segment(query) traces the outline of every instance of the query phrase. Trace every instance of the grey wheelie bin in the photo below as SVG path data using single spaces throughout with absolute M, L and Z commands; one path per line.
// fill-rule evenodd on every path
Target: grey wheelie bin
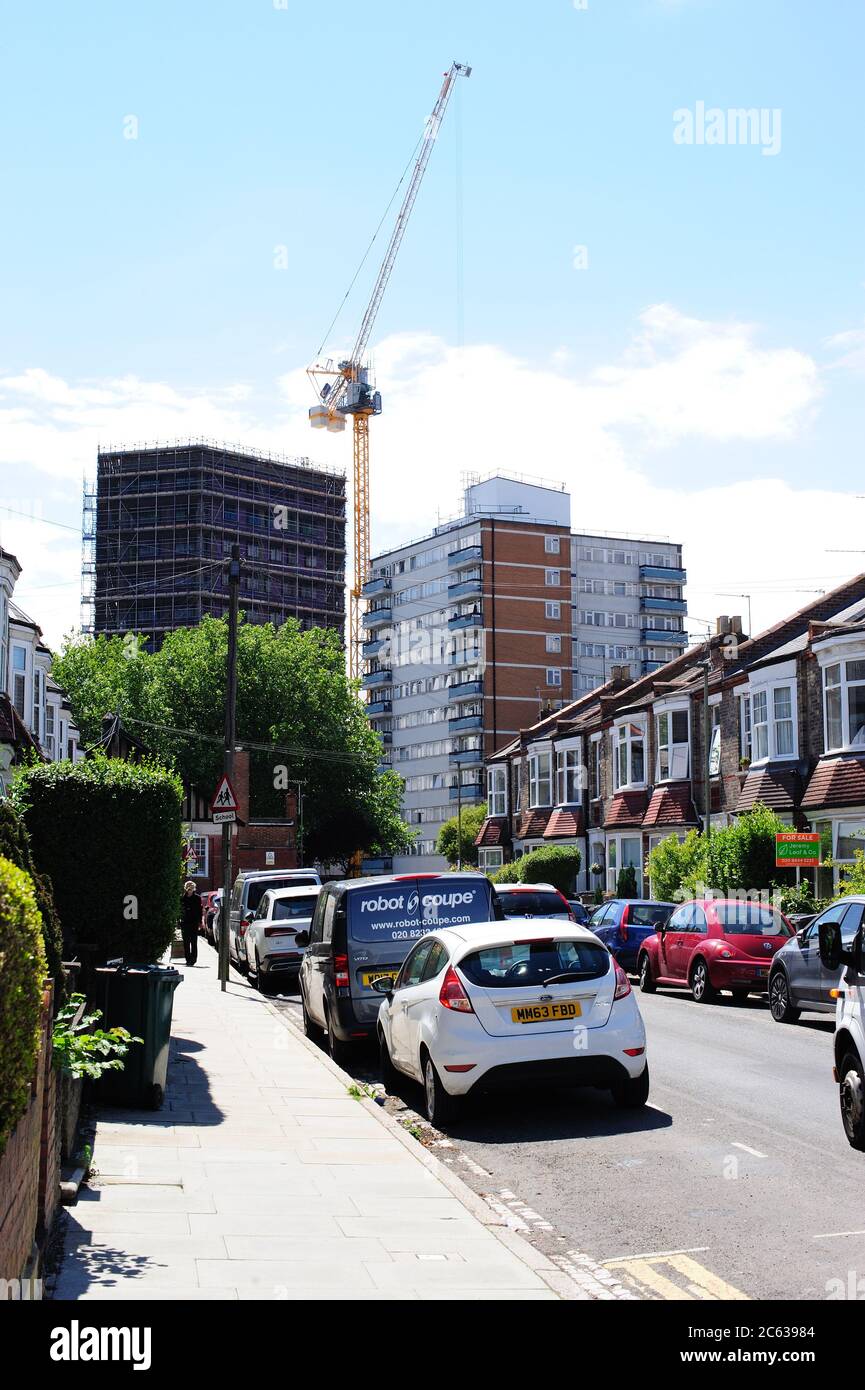
M 113 964 L 95 969 L 94 1005 L 103 1011 L 98 1027 L 106 1029 L 121 1025 L 133 1035 L 143 1039 L 143 1043 L 131 1044 L 124 1060 L 123 1070 L 107 1070 L 95 1084 L 95 1099 L 101 1104 L 157 1109 L 162 1105 L 167 1071 L 174 991 L 183 978 L 176 969 L 159 965 Z

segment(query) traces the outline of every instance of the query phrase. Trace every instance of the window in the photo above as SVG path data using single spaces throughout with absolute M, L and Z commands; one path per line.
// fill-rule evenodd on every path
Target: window
M 583 786 L 582 766 L 579 748 L 556 750 L 556 802 L 560 805 L 571 805 L 579 802 Z
M 188 842 L 186 866 L 187 873 L 193 877 L 204 878 L 208 876 L 208 836 L 191 836 Z
M 507 771 L 505 767 L 494 767 L 487 770 L 488 802 L 488 815 L 500 817 L 506 815 L 507 789 Z
M 750 762 L 752 755 L 751 708 L 749 696 L 740 697 L 740 753 L 742 758 Z
M 550 751 L 529 756 L 529 808 L 546 807 L 552 805 L 552 756 Z
M 611 837 L 608 842 L 607 853 L 607 890 L 616 894 L 618 873 L 621 868 L 634 867 L 637 885 L 637 896 L 642 895 L 642 840 L 640 835 L 623 835 Z
M 503 851 L 501 847 L 495 847 L 493 848 L 481 848 L 478 852 L 478 863 L 479 869 L 483 872 L 492 872 L 503 866 Z
M 602 739 L 599 737 L 592 741 L 590 763 L 590 783 L 589 794 L 592 799 L 597 799 L 601 797 L 602 745 Z
M 825 667 L 824 676 L 825 732 L 826 752 L 847 747 L 865 748 L 865 659 L 855 659 Z
M 686 779 L 689 775 L 689 721 L 687 709 L 661 713 L 657 717 L 658 768 L 657 781 Z
M 545 538 L 545 552 L 549 554 L 554 554 L 558 555 L 560 552 L 560 537 L 548 535 Z
M 614 766 L 615 788 L 645 783 L 645 743 L 644 728 L 642 724 L 629 722 L 618 725 L 614 734 L 615 761 Z
M 721 708 L 720 703 L 716 703 L 710 710 L 711 726 L 709 757 L 709 776 L 716 776 L 720 775 L 721 759 L 721 729 L 720 724 Z
M 547 601 L 545 604 L 545 618 L 552 620 L 559 620 L 561 616 L 561 605 L 559 601 Z
M 559 569 L 545 569 L 545 583 L 547 586 L 556 587 L 560 586 L 561 578 L 560 580 L 561 572 Z
M 550 687 L 561 687 L 562 683 L 562 672 L 560 668 L 546 668 L 546 684 Z
M 511 803 L 513 812 L 516 816 L 522 809 L 522 796 L 521 765 L 519 761 L 513 763 L 512 772 L 512 788 Z
M 545 647 L 547 653 L 560 653 L 562 648 L 561 646 L 562 640 L 561 635 L 555 634 L 546 634 Z
M 840 822 L 837 827 L 836 849 L 835 858 L 839 860 L 853 861 L 856 853 L 865 851 L 865 824 L 854 822 Z
M 792 689 L 789 685 L 773 689 L 774 733 L 774 756 L 791 756 L 794 752 L 793 709 Z
M 755 762 L 768 758 L 769 750 L 768 715 L 768 699 L 766 691 L 758 691 L 752 697 L 752 737 Z
M 395 990 L 414 986 L 420 984 L 428 958 L 435 943 L 430 940 L 423 940 L 411 952 L 404 963 L 394 984 Z
M 751 728 L 753 760 L 756 762 L 770 758 L 794 757 L 796 748 L 793 689 L 791 685 L 784 685 L 765 690 L 756 690 L 751 697 Z

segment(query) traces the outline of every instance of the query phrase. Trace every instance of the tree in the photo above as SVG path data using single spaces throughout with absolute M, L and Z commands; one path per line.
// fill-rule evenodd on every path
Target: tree
M 637 894 L 636 868 L 631 865 L 625 865 L 618 871 L 616 893 L 618 898 L 636 898 Z
M 653 898 L 660 901 L 674 902 L 690 895 L 685 884 L 702 877 L 705 882 L 706 840 L 695 830 L 691 830 L 682 841 L 675 835 L 668 836 L 649 852 L 647 864 Z
M 335 631 L 302 628 L 295 618 L 280 626 L 247 624 L 241 616 L 238 631 L 237 743 L 276 745 L 251 752 L 251 793 L 253 805 L 260 814 L 279 816 L 292 783 L 303 782 L 305 847 L 325 858 L 345 858 L 356 850 L 395 853 L 410 845 L 411 835 L 399 816 L 401 784 L 394 774 L 378 774 L 383 745 L 368 721 L 354 685 L 346 679 L 344 650 Z M 215 787 L 221 769 L 227 646 L 227 621 L 207 616 L 197 626 L 168 633 L 159 652 L 148 652 L 133 636 L 68 640 L 54 667 L 55 678 L 66 689 L 85 744 L 99 739 L 104 715 L 113 710 L 159 759 L 201 790 Z
M 463 865 L 478 866 L 478 849 L 474 842 L 487 815 L 486 805 L 464 807 L 461 816 L 454 816 L 445 822 L 440 829 L 436 843 L 436 853 L 445 857 L 451 865 L 455 865 L 461 860 Z M 461 849 L 460 847 L 459 824 L 460 819 L 462 826 Z

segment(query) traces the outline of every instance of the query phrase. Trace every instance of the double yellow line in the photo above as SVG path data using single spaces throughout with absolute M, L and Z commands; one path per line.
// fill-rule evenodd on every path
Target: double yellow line
M 663 1300 L 748 1301 L 748 1296 L 714 1274 L 686 1253 L 669 1253 L 664 1255 L 621 1258 L 603 1262 L 605 1268 L 619 1271 L 623 1277 L 634 1283 L 638 1289 Z M 670 1270 L 681 1276 L 682 1283 L 670 1277 Z

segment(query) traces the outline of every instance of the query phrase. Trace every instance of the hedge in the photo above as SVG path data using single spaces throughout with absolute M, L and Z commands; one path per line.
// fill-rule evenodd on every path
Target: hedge
M 516 882 L 531 883 L 550 882 L 566 896 L 572 896 L 575 888 L 575 882 L 581 863 L 581 851 L 575 846 L 550 846 L 541 847 L 502 867 L 492 877 L 493 882 L 510 883 Z
M 12 783 L 11 797 L 27 828 L 37 869 L 50 877 L 63 930 L 65 950 L 77 954 L 87 966 L 115 957 L 142 962 L 156 961 L 169 944 L 178 921 L 182 877 L 181 784 L 176 775 L 155 764 L 127 762 L 100 756 L 77 763 L 61 762 L 22 768 Z
M 40 1015 L 44 983 L 47 972 L 40 919 L 33 884 L 26 873 L 8 860 L 0 857 L 0 1155 L 4 1150 L 9 1137 L 27 1105 L 38 1056 Z
M 42 928 L 48 974 L 59 981 L 62 956 L 62 928 L 55 908 L 51 882 L 46 876 L 38 874 L 33 859 L 29 837 L 23 822 L 10 803 L 5 800 L 0 803 L 0 857 L 6 858 L 29 875 L 33 882 L 37 906 L 42 920 Z

